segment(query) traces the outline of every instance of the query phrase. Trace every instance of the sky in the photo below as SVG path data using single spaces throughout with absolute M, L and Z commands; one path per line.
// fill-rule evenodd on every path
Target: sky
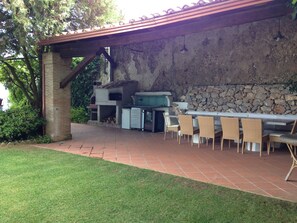
M 156 13 L 165 14 L 162 10 L 167 10 L 171 8 L 175 10 L 175 9 L 179 9 L 176 7 L 182 7 L 187 4 L 187 5 L 192 6 L 192 2 L 197 2 L 197 0 L 115 0 L 116 3 L 124 15 L 126 20 L 134 19 L 138 21 L 139 17 L 146 16 L 150 17 L 150 14 Z
M 134 19 L 138 21 L 141 16 L 146 16 L 150 17 L 152 13 L 153 15 L 154 13 L 165 14 L 162 10 L 167 10 L 171 8 L 178 11 L 178 7 L 182 7 L 187 4 L 187 5 L 191 6 L 193 2 L 197 2 L 197 0 L 115 0 L 119 10 L 121 10 L 126 20 Z M 6 109 L 8 104 L 7 100 L 8 94 L 7 89 L 6 91 L 4 87 L 0 82 L 0 98 L 2 98 L 5 100 L 3 101 L 4 107 L 2 108 Z
M 2 101 L 3 108 L 4 110 L 8 108 L 8 102 L 7 100 L 8 96 L 8 92 L 9 91 L 5 90 L 4 86 L 0 83 L 0 98 L 4 99 L 3 100 L 3 103 Z

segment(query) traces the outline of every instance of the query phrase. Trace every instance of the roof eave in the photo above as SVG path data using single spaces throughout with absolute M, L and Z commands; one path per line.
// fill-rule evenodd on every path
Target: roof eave
M 228 0 L 230 1 L 225 1 L 203 6 L 204 7 L 194 7 L 184 10 L 170 14 L 150 19 L 140 21 L 136 21 L 132 23 L 124 25 L 96 30 L 70 34 L 63 35 L 51 37 L 47 39 L 41 40 L 39 43 L 40 46 L 44 46 L 49 45 L 74 41 L 94 38 L 99 37 L 115 35 L 132 32 L 139 31 L 181 22 L 194 19 L 197 19 L 221 13 L 235 10 L 253 6 L 257 6 L 265 4 L 268 4 L 272 2 L 277 2 L 274 0 Z

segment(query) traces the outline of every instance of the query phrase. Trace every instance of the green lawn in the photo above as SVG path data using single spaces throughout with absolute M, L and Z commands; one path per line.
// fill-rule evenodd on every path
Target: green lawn
M 297 222 L 297 204 L 264 197 L 216 186 L 146 170 L 140 169 L 96 159 L 47 150 L 28 147 L 0 148 L 0 222 L 117 222 L 254 222 Z

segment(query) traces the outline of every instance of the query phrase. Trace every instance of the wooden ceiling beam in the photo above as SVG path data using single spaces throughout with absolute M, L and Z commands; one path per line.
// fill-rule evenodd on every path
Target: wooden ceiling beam
M 108 37 L 102 37 L 90 40 L 83 40 L 65 44 L 57 45 L 53 47 L 64 57 L 82 56 L 94 53 L 94 49 L 97 49 L 101 47 L 112 46 L 117 46 L 148 41 L 158 40 L 177 36 L 205 31 L 247 23 L 285 15 L 288 14 L 288 9 L 284 4 L 280 3 L 267 6 L 259 7 L 226 13 L 221 13 L 217 15 L 213 15 L 208 17 L 204 17 L 197 20 L 191 20 L 184 22 L 168 25 L 165 27 L 157 27 L 149 29 L 127 33 L 119 35 L 115 35 Z

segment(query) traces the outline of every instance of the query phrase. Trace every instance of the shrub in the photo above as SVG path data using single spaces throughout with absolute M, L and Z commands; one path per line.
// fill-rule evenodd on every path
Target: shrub
M 89 119 L 88 113 L 85 108 L 81 107 L 76 107 L 78 108 L 71 108 L 71 121 L 77 123 L 86 123 Z
M 30 107 L 23 107 L 21 108 L 12 108 L 5 111 L 0 111 L 0 141 L 9 141 L 26 140 L 30 138 L 33 138 L 40 135 L 42 128 L 45 123 L 44 119 L 39 117 L 38 111 L 35 110 Z
M 48 135 L 41 135 L 37 136 L 32 139 L 35 143 L 40 144 L 47 144 L 52 142 L 52 140 L 50 136 Z

